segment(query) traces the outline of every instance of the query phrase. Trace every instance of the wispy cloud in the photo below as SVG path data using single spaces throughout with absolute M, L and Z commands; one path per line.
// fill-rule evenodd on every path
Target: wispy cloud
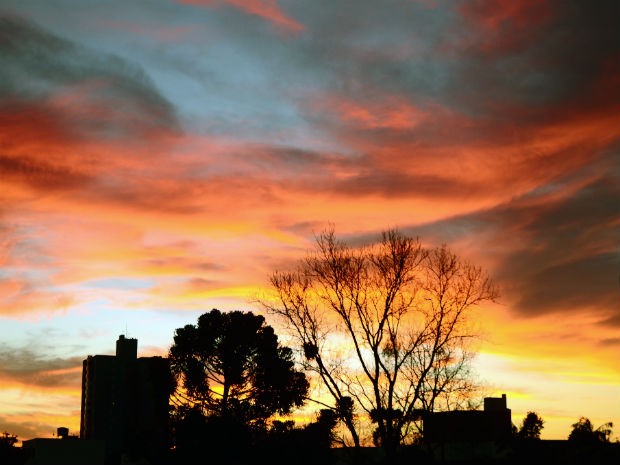
M 278 27 L 290 32 L 297 33 L 304 30 L 304 26 L 287 14 L 279 5 L 277 0 L 176 0 L 180 3 L 205 7 L 219 7 L 225 5 L 231 6 L 238 10 L 247 14 L 259 17 Z

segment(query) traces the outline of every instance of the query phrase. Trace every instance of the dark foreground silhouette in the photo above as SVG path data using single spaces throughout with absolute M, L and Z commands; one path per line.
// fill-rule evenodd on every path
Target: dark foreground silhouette
M 382 449 L 374 447 L 357 450 L 327 447 L 324 434 L 319 426 L 299 429 L 287 429 L 257 439 L 232 425 L 224 425 L 218 422 L 210 422 L 205 431 L 211 430 L 212 436 L 191 442 L 178 449 L 172 450 L 155 459 L 147 461 L 143 456 L 124 455 L 123 464 L 166 464 L 173 465 L 196 464 L 238 465 L 297 464 L 341 464 L 377 465 L 386 463 Z M 426 446 L 401 447 L 393 463 L 397 465 L 455 464 L 466 465 L 548 465 L 613 464 L 620 463 L 620 443 L 600 443 L 580 444 L 565 440 L 548 440 L 526 441 L 517 439 L 507 445 L 506 456 L 502 458 L 486 458 L 441 460 L 433 457 Z M 99 463 L 87 461 L 77 462 L 56 461 L 34 456 L 26 449 L 3 443 L 0 447 L 0 464 L 7 465 L 84 463 Z M 77 439 L 49 439 L 56 442 L 78 443 L 84 441 Z
M 45 464 L 73 464 L 110 465 L 127 464 L 180 465 L 203 464 L 234 465 L 357 464 L 361 465 L 460 464 L 533 465 L 542 464 L 620 464 L 620 442 L 610 442 L 613 424 L 607 423 L 595 428 L 588 418 L 579 418 L 565 441 L 539 440 L 545 421 L 534 412 L 528 412 L 519 431 L 512 423 L 506 396 L 485 398 L 483 410 L 458 410 L 445 412 L 419 411 L 415 420 L 422 422 L 424 434 L 419 436 L 415 446 L 334 448 L 336 427 L 345 420 L 338 408 L 322 409 L 312 423 L 296 427 L 293 421 L 274 420 L 274 415 L 285 415 L 305 401 L 308 385 L 304 374 L 295 370 L 291 350 L 280 345 L 272 328 L 260 316 L 238 312 L 224 313 L 214 310 L 201 316 L 196 326 L 188 325 L 177 330 L 169 358 L 155 357 L 137 357 L 137 340 L 119 336 L 115 355 L 88 356 L 83 365 L 81 436 L 70 435 L 67 428 L 58 428 L 58 438 L 40 438 L 24 441 L 22 448 L 16 447 L 17 437 L 8 433 L 0 434 L 0 465 Z

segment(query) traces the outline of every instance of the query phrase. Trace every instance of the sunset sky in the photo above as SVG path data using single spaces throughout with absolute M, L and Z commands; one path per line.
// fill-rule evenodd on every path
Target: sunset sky
M 596 426 L 611 420 L 620 434 L 620 307 L 619 303 L 620 187 L 620 14 L 618 1 L 523 0 L 382 0 L 151 0 L 147 1 L 7 0 L 0 9 L 0 429 L 24 438 L 49 437 L 58 425 L 79 432 L 81 362 L 87 355 L 112 353 L 119 334 L 138 338 L 140 355 L 164 355 L 176 330 L 212 308 L 260 310 L 253 302 L 267 286 L 270 272 L 289 268 L 313 246 L 315 235 L 332 223 L 341 239 L 364 243 L 395 226 L 430 246 L 445 243 L 461 257 L 484 267 L 500 287 L 500 301 L 475 311 L 483 335 L 474 367 L 487 395 L 506 393 L 516 425 L 530 409 L 545 418 L 544 439 L 564 439 L 580 416 L 588 416 Z

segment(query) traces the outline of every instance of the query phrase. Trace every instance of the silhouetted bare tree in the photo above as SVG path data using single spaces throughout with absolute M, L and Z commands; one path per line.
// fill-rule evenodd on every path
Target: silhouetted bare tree
M 337 239 L 332 228 L 318 236 L 316 251 L 308 255 L 293 272 L 276 272 L 270 277 L 276 298 L 262 302 L 271 312 L 282 317 L 304 354 L 304 368 L 314 373 L 334 399 L 333 409 L 349 430 L 355 445 L 360 444 L 356 415 L 356 407 L 376 424 L 376 439 L 392 456 L 397 446 L 410 435 L 419 409 L 430 410 L 454 407 L 473 389 L 469 368 L 471 354 L 468 349 L 470 339 L 475 336 L 468 319 L 468 312 L 474 305 L 497 298 L 496 288 L 481 269 L 459 259 L 445 247 L 425 250 L 418 241 L 395 230 L 384 231 L 378 244 L 359 248 L 351 247 Z M 334 338 L 340 338 L 340 349 L 335 347 Z

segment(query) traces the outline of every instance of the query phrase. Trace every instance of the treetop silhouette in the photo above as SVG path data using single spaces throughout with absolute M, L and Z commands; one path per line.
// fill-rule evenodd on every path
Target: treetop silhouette
M 280 345 L 272 327 L 265 324 L 264 317 L 248 312 L 237 311 L 225 313 L 215 309 L 200 316 L 196 325 L 188 325 L 175 331 L 174 342 L 169 353 L 170 365 L 179 382 L 174 400 L 178 405 L 200 409 L 203 415 L 227 418 L 249 425 L 262 423 L 273 414 L 288 414 L 293 407 L 302 405 L 309 386 L 304 374 L 294 369 L 292 350 Z
M 568 440 L 576 443 L 590 443 L 609 442 L 612 434 L 613 423 L 609 422 L 599 426 L 598 428 L 594 429 L 592 422 L 586 417 L 581 417 L 578 421 L 572 425 L 572 429 L 568 437 Z
M 521 426 L 518 433 L 518 437 L 525 439 L 540 439 L 541 432 L 544 427 L 544 420 L 536 412 L 530 411 L 524 418 Z

